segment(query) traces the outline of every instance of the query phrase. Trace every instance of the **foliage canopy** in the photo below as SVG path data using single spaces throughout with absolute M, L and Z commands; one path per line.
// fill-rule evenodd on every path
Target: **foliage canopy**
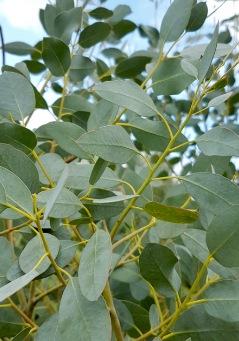
M 27 58 L 13 66 L 3 65 L 0 77 L 0 336 L 3 340 L 69 341 L 74 340 L 109 341 L 120 340 L 166 340 L 185 341 L 238 340 L 239 330 L 239 226 L 239 193 L 236 167 L 239 154 L 239 128 L 237 122 L 239 95 L 235 77 L 238 60 L 237 43 L 232 41 L 232 28 L 220 32 L 218 23 L 212 34 L 202 37 L 196 32 L 206 26 L 208 15 L 207 3 L 193 0 L 174 0 L 166 11 L 159 29 L 148 25 L 137 25 L 127 17 L 132 13 L 129 5 L 119 5 L 113 10 L 108 9 L 105 0 L 96 8 L 88 0 L 77 6 L 73 0 L 57 0 L 40 11 L 40 19 L 47 35 L 33 47 L 21 41 L 3 44 L 2 51 Z M 50 110 L 55 120 L 30 131 L 28 124 L 37 109 Z M 128 47 L 135 34 L 146 48 L 130 53 Z M 40 86 L 36 87 L 30 79 L 33 75 L 41 78 Z M 48 92 L 57 99 L 51 104 L 46 99 Z M 234 17 L 225 22 L 233 23 Z

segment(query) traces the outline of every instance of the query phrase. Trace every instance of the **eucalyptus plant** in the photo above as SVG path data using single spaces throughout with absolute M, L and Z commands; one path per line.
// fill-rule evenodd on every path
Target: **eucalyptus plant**
M 107 9 L 107 1 L 101 0 L 98 7 L 89 1 L 57 0 L 40 10 L 40 19 L 47 35 L 34 46 L 21 42 L 4 43 L 1 52 L 28 57 L 14 66 L 3 65 L 0 78 L 0 340 L 73 341 L 154 340 L 187 341 L 239 340 L 239 193 L 236 167 L 239 154 L 239 127 L 237 123 L 239 94 L 235 79 L 238 62 L 237 42 L 232 40 L 234 18 L 225 19 L 229 29 L 222 31 L 217 27 L 208 26 L 208 3 L 194 0 L 174 0 L 168 7 L 159 28 L 148 25 L 137 25 L 126 17 L 132 12 L 128 5 L 119 5 L 113 10 Z M 31 130 L 27 127 L 33 114 L 42 115 L 38 109 L 49 110 L 54 117 L 53 121 Z M 137 43 L 139 50 L 134 44 L 134 37 L 143 43 Z M 35 82 L 36 77 L 41 80 L 38 87 Z M 213 34 L 199 35 L 205 31 Z

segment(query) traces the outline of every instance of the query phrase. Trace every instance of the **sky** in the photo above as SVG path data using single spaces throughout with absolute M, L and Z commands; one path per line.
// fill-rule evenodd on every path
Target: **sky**
M 2 28 L 5 43 L 16 41 L 21 41 L 33 45 L 43 38 L 46 34 L 40 23 L 39 16 L 39 9 L 44 7 L 50 1 L 46 0 L 0 0 L 0 24 Z M 139 24 L 151 25 L 160 28 L 160 24 L 162 17 L 162 12 L 165 13 L 166 9 L 170 3 L 170 0 L 109 0 L 105 2 L 104 6 L 110 9 L 114 9 L 118 4 L 126 4 L 130 6 L 133 13 L 128 18 Z M 209 18 L 211 23 L 215 26 L 216 22 L 224 19 L 239 13 L 239 1 L 227 0 L 221 8 L 213 15 Z M 6 56 L 6 61 L 8 65 L 12 65 L 24 59 L 22 56 L 19 57 L 8 54 Z M 214 0 L 208 0 L 207 4 L 209 8 L 209 14 L 222 2 Z M 44 120 L 49 120 L 49 114 L 45 111 L 42 115 L 40 125 Z M 33 125 L 38 125 L 34 120 Z M 94 3 L 99 3 L 99 1 L 95 0 Z M 154 6 L 158 3 L 158 8 Z

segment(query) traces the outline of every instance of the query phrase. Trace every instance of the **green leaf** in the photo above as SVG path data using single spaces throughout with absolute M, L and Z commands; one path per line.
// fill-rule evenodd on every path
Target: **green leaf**
M 90 185 L 90 177 L 93 171 L 94 165 L 92 164 L 70 164 L 69 167 L 69 175 L 65 185 L 68 187 L 71 187 L 76 189 L 85 190 L 89 189 Z M 114 187 L 119 185 L 121 181 L 120 180 L 117 176 L 110 168 L 106 168 L 100 178 L 94 184 L 96 188 L 106 189 Z
M 2 116 L 9 119 L 9 112 L 15 120 L 22 120 L 31 113 L 34 109 L 36 104 L 35 99 L 34 91 L 31 85 L 27 79 L 23 76 L 19 74 L 11 72 L 4 72 L 0 77 L 0 111 Z
M 74 0 L 56 0 L 56 8 L 61 11 L 63 12 L 64 11 L 68 11 L 72 9 L 73 7 L 74 9 Z
M 110 10 L 106 8 L 102 7 L 98 7 L 88 13 L 90 16 L 96 19 L 105 19 L 109 18 L 113 15 L 113 11 Z
M 180 287 L 180 279 L 175 269 L 175 266 L 178 260 L 172 251 L 168 248 L 162 245 L 154 243 L 148 243 L 145 247 L 139 258 L 139 262 L 140 272 L 144 279 L 148 281 L 155 289 L 160 291 L 161 294 L 167 297 L 170 297 L 174 295 L 176 291 L 178 291 Z
M 139 25 L 139 31 L 140 35 L 144 37 L 148 37 L 150 44 L 154 47 L 156 47 L 159 39 L 159 34 L 158 30 L 154 27 L 145 25 Z
M 203 304 L 198 304 L 186 310 L 181 314 L 171 330 L 173 332 L 171 337 L 170 337 L 172 341 L 184 341 L 190 337 L 194 341 L 203 341 L 208 340 L 213 341 L 224 340 L 237 341 L 238 337 L 239 329 L 239 322 L 231 323 L 223 321 L 224 320 L 214 318 L 206 313 L 205 309 Z
M 206 298 L 206 302 L 204 304 L 206 312 L 210 315 L 214 317 L 225 321 L 232 322 L 238 322 L 239 300 L 239 296 L 238 287 L 239 281 L 231 280 L 224 280 L 216 283 L 211 284 L 205 293 Z
M 79 111 L 85 111 L 90 112 L 92 108 L 92 104 L 87 101 L 84 97 L 78 95 L 72 94 L 73 95 L 66 96 L 64 99 L 64 104 L 62 109 L 62 113 L 64 114 L 68 114 L 69 115 Z M 53 109 L 55 115 L 58 116 L 61 105 L 62 98 L 58 98 L 52 105 L 52 109 Z
M 2 185 L 1 183 L 0 186 L 0 213 L 2 213 L 6 208 L 7 199 L 5 190 L 3 186 Z
M 232 94 L 234 92 L 230 91 L 232 92 L 229 92 L 225 94 L 218 96 L 209 101 L 208 106 L 209 107 L 215 107 L 220 105 L 226 101 Z
M 198 67 L 199 78 L 199 82 L 202 82 L 206 75 L 214 57 L 217 45 L 218 37 L 219 24 L 217 24 L 216 28 L 211 41 L 206 48 L 202 58 L 201 57 L 200 63 Z
M 34 74 L 38 74 L 41 73 L 46 70 L 46 69 L 45 65 L 37 61 L 31 60 L 24 60 L 24 62 L 26 65 L 30 73 Z
M 4 44 L 4 51 L 6 51 L 8 53 L 15 55 L 19 55 L 19 56 L 31 54 L 38 50 L 30 45 L 23 42 L 17 42 L 19 41 L 15 42 Z
M 12 266 L 13 262 L 14 252 L 13 247 L 10 243 L 6 238 L 1 236 L 0 239 L 0 247 L 1 251 L 0 258 L 0 287 L 1 287 L 9 281 L 6 279 L 6 275 L 10 267 Z
M 19 263 L 20 267 L 23 272 L 28 273 L 33 269 L 46 252 L 43 242 L 39 234 L 30 240 L 21 253 L 19 257 Z M 58 239 L 52 235 L 47 233 L 43 233 L 45 238 L 52 256 L 55 260 L 58 254 L 60 246 L 60 243 Z M 36 269 L 37 273 L 40 274 L 47 270 L 51 264 L 50 258 L 46 257 Z
M 52 341 L 58 341 L 60 340 L 60 336 L 58 330 L 59 326 L 58 321 L 59 314 L 58 312 L 50 316 L 50 318 L 45 321 L 40 327 L 35 335 L 35 341 L 44 341 L 48 339 Z
M 105 302 L 101 296 L 97 301 L 88 301 L 83 295 L 77 278 L 72 278 L 64 291 L 60 304 L 59 313 L 58 330 L 61 340 L 76 340 L 80 337 L 83 340 L 89 340 L 96 341 L 100 340 L 109 341 L 111 340 L 111 326 L 109 314 Z
M 30 154 L 37 144 L 37 139 L 34 133 L 30 130 L 26 128 L 19 125 L 7 122 L 4 122 L 0 124 L 0 143 L 6 143 L 11 145 L 15 148 L 20 150 L 26 154 Z
M 209 255 L 209 251 L 206 242 L 206 231 L 195 229 L 187 229 L 181 236 L 182 239 L 184 243 L 187 248 L 196 258 L 200 260 L 201 264 L 205 262 Z M 233 279 L 238 279 L 238 268 L 231 268 L 225 267 L 217 262 L 216 260 L 212 260 L 208 266 L 208 268 L 220 276 L 224 278 Z
M 129 20 L 123 20 L 117 23 L 113 26 L 113 33 L 112 38 L 118 40 L 123 38 L 121 37 L 123 37 L 129 33 L 135 30 L 137 26 L 135 23 Z
M 181 56 L 192 59 L 200 59 L 203 54 L 204 56 L 205 51 L 208 46 L 208 44 L 197 44 L 199 45 L 192 46 L 185 49 L 181 52 Z M 224 56 L 230 52 L 232 48 L 230 45 L 226 44 L 218 43 L 216 49 L 214 56 L 214 58 L 218 58 Z
M 135 328 L 134 322 L 132 317 L 129 311 L 124 303 L 119 300 L 115 298 L 114 298 L 113 302 L 119 319 L 122 330 L 125 331 Z
M 192 7 L 194 3 L 194 0 L 185 0 L 182 8 L 182 4 L 181 0 L 174 0 L 170 7 L 168 9 L 166 13 L 163 18 L 160 29 L 160 40 L 163 44 L 167 41 L 174 41 L 178 39 L 182 34 L 186 28 L 188 24 L 190 18 Z
M 115 80 L 117 81 L 106 82 L 99 84 L 94 87 L 95 92 L 101 97 L 108 101 L 125 108 L 131 110 L 139 115 L 146 116 L 155 116 L 158 112 L 151 98 L 136 84 L 131 82 L 121 81 Z
M 237 209 L 239 205 L 234 205 L 228 208 L 216 215 L 209 225 L 206 238 L 207 245 L 214 258 L 221 264 L 228 267 L 239 267 L 239 256 L 238 252 L 239 232 L 238 225 L 239 213 Z
M 183 233 L 186 229 L 187 228 L 187 224 L 173 223 L 164 221 L 158 221 L 154 226 L 150 228 L 149 233 L 149 237 L 151 242 L 156 241 L 155 236 L 155 234 L 158 238 L 167 239 L 172 239 L 177 237 Z
M 24 321 L 19 315 L 18 313 L 11 308 L 3 308 L 5 309 L 0 309 L 0 336 L 1 338 L 8 337 L 13 337 L 17 334 L 23 329 Z
M 30 190 L 32 194 L 33 193 L 37 193 L 39 189 L 39 179 L 38 172 L 35 165 L 27 155 L 21 151 L 11 146 L 10 144 L 0 143 L 0 166 L 5 168 L 9 170 L 20 178 Z
M 47 153 L 39 157 L 40 161 L 48 175 L 53 182 L 57 182 L 59 179 L 65 167 L 65 163 L 64 161 L 58 154 L 54 153 Z M 43 184 L 49 184 L 49 182 L 39 165 L 40 164 L 36 164 L 37 169 L 38 169 L 40 181 Z
M 79 44 L 84 48 L 88 48 L 95 45 L 100 42 L 106 39 L 110 33 L 111 29 L 110 25 L 107 23 L 97 22 L 93 24 L 88 26 L 81 32 L 79 40 Z
M 198 75 L 198 71 L 196 67 L 191 63 L 184 59 L 182 59 L 181 62 L 181 66 L 184 71 L 190 76 L 195 77 L 197 80 Z
M 114 12 L 113 16 L 109 20 L 111 24 L 115 24 L 123 19 L 127 16 L 132 13 L 131 8 L 127 5 L 119 5 L 114 9 L 113 13 Z
M 56 17 L 60 12 L 60 10 L 55 6 L 47 4 L 43 12 L 42 24 L 46 31 L 50 36 L 54 36 L 54 21 Z
M 42 138 L 47 138 L 56 140 L 56 141 L 61 148 L 66 151 L 70 154 L 72 154 L 81 158 L 88 159 L 91 157 L 83 151 L 80 147 L 77 141 L 86 131 L 74 123 L 66 122 L 51 122 L 41 126 L 35 131 L 36 135 Z
M 185 177 L 180 177 L 186 189 L 199 204 L 208 211 L 216 214 L 220 213 L 223 209 L 229 209 L 233 205 L 239 204 L 239 190 L 237 186 L 228 179 L 220 175 L 208 173 L 195 173 Z
M 107 81 L 111 81 L 111 72 L 112 72 L 110 68 L 109 68 L 105 62 L 100 59 L 97 59 L 96 62 L 96 71 L 98 76 L 101 81 L 102 82 Z
M 76 7 L 78 8 L 73 8 L 67 11 L 62 12 L 56 16 L 55 20 L 54 21 L 54 36 L 60 39 L 66 43 L 67 45 L 69 44 L 71 40 L 72 34 L 80 28 L 82 19 L 82 8 L 80 7 Z
M 70 69 L 70 79 L 73 81 L 77 81 L 75 82 L 81 81 L 86 77 L 92 74 L 95 69 L 95 66 L 93 62 L 92 62 L 90 58 L 86 57 L 77 54 L 73 56 Z
M 7 169 L 0 166 L 0 184 L 4 187 L 8 204 L 10 204 L 15 207 L 32 216 L 33 207 L 31 193 L 28 188 L 20 178 L 13 173 Z M 17 219 L 23 215 L 17 213 L 11 209 L 6 209 L 2 214 L 1 212 L 1 217 L 5 219 Z
M 91 191 L 90 195 L 92 199 L 95 199 L 92 201 L 86 200 L 82 202 L 87 209 L 89 210 L 94 220 L 98 220 L 107 219 L 116 216 L 121 213 L 124 209 L 125 207 L 123 202 L 121 201 L 112 202 L 112 200 L 109 200 L 109 202 L 105 202 L 95 203 L 94 200 L 96 199 L 100 199 L 111 198 L 116 195 L 112 192 L 107 190 L 99 189 L 96 188 Z M 82 196 L 86 193 L 81 193 Z
M 37 271 L 33 269 L 29 272 L 13 281 L 7 284 L 0 288 L 0 302 L 4 301 L 7 298 L 14 294 L 28 284 L 35 278 L 37 277 L 38 273 Z
M 102 230 L 98 229 L 90 239 L 86 246 L 83 250 L 80 260 L 80 264 L 78 272 L 78 277 L 81 290 L 84 297 L 91 301 L 97 301 L 104 289 L 108 280 L 109 272 L 111 264 L 112 251 L 111 240 L 109 234 Z
M 199 215 L 198 212 L 175 207 L 162 204 L 158 202 L 152 202 L 154 201 L 147 203 L 144 208 L 146 212 L 157 218 L 157 219 L 169 222 L 184 224 L 189 224 L 195 222 L 198 218 Z
M 187 31 L 196 31 L 200 29 L 203 25 L 207 17 L 208 12 L 208 8 L 206 2 L 199 2 L 201 3 L 196 3 L 192 8 L 192 9 L 188 24 L 186 28 Z
M 126 306 L 130 313 L 133 319 L 134 323 L 137 328 L 137 332 L 134 328 L 128 332 L 129 335 L 135 338 L 140 336 L 138 330 L 140 330 L 142 334 L 147 332 L 150 328 L 149 319 L 149 314 L 147 310 L 139 305 L 135 303 L 130 301 L 122 300 L 121 302 Z
M 154 73 L 152 79 L 152 87 L 156 95 L 164 95 L 179 94 L 184 90 L 195 80 L 195 76 L 190 75 L 186 73 L 182 67 L 180 58 L 174 59 L 176 58 L 170 58 L 172 59 L 167 59 L 162 62 L 158 67 Z
M 54 204 L 49 215 L 53 218 L 65 218 L 70 216 L 77 212 L 82 206 L 80 201 L 76 195 L 70 191 L 64 188 L 63 188 Z M 47 202 L 48 202 L 52 195 L 52 191 L 55 189 L 51 189 L 46 191 L 40 192 L 37 198 L 37 204 L 39 208 L 40 209 L 46 206 Z
M 137 149 L 135 147 L 126 131 L 122 127 L 118 126 L 104 126 L 84 134 L 77 140 L 77 143 L 83 151 L 98 156 L 106 161 L 117 163 L 125 163 L 131 159 L 137 153 Z
M 95 164 L 92 170 L 89 180 L 90 185 L 94 185 L 100 178 L 104 172 L 108 165 L 108 162 L 103 160 L 104 159 L 99 158 L 98 159 Z
M 164 122 L 160 121 L 156 121 L 145 119 L 137 117 L 132 120 L 128 123 L 132 128 L 132 132 L 139 142 L 145 146 L 153 150 L 164 152 L 170 141 L 170 137 L 169 132 Z M 180 134 L 174 145 L 175 146 L 179 145 L 187 141 L 186 137 L 182 134 Z M 177 129 L 173 125 L 169 124 L 169 126 L 173 134 L 177 133 Z M 183 149 L 178 149 L 181 150 Z
M 108 125 L 112 124 L 114 119 L 118 112 L 118 106 L 110 102 L 103 99 L 102 98 L 95 106 L 91 113 L 89 118 L 87 122 L 87 130 L 89 131 L 99 127 Z
M 61 40 L 57 38 L 49 37 L 43 39 L 43 44 L 42 57 L 44 61 L 45 64 L 53 75 L 56 76 L 61 77 L 59 76 L 64 76 L 70 67 L 71 61 L 70 51 L 68 46 Z
M 12 340 L 13 341 L 20 341 L 24 340 L 28 335 L 29 337 L 30 330 L 31 332 L 31 327 L 27 327 L 23 329 L 18 333 L 15 336 Z
M 140 56 L 136 56 L 124 60 L 120 62 L 117 66 L 115 70 L 115 75 L 122 78 L 133 78 L 145 71 L 145 66 L 150 62 L 152 58 L 148 57 Z
M 51 211 L 63 189 L 69 172 L 68 167 L 68 165 L 66 164 L 61 175 L 59 180 L 55 188 L 51 190 L 51 195 L 46 204 L 44 212 L 44 217 L 42 222 L 43 226 L 46 222 L 46 221 L 51 213 Z
M 139 268 L 137 264 L 132 262 L 131 263 L 127 263 L 115 269 L 114 270 L 111 274 L 110 278 L 116 280 L 120 282 L 127 283 L 135 283 L 139 281 L 141 277 L 139 272 Z M 118 257 L 119 255 L 117 255 L 117 259 L 119 262 Z
M 79 243 L 74 241 L 68 240 L 60 240 L 60 248 L 57 256 L 55 260 L 55 261 L 59 267 L 63 268 L 69 264 L 73 257 L 76 251 L 79 244 Z M 52 264 L 48 269 L 39 276 L 36 278 L 39 279 L 45 278 L 55 273 L 55 269 Z
M 214 155 L 223 156 L 239 156 L 239 147 L 238 143 L 239 141 L 239 137 L 237 133 L 226 127 L 220 126 L 212 129 L 207 132 L 196 139 L 196 142 L 200 150 L 206 155 L 210 156 Z

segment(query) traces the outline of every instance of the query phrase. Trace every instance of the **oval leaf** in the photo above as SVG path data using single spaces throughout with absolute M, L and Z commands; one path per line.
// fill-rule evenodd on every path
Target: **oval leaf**
M 131 82 L 121 81 L 116 80 L 116 81 L 105 82 L 97 85 L 94 88 L 95 92 L 101 97 L 108 101 L 128 109 L 140 115 L 145 116 L 155 116 L 158 112 L 151 98 L 136 84 Z
M 140 273 L 155 289 L 160 291 L 161 294 L 167 297 L 173 296 L 180 286 L 180 280 L 178 275 L 174 268 L 178 260 L 172 251 L 168 248 L 162 245 L 154 243 L 148 243 L 141 254 L 139 260 Z
M 2 116 L 9 119 L 9 114 L 11 114 L 14 119 L 18 121 L 20 120 L 24 120 L 25 117 L 32 113 L 35 107 L 36 102 L 33 88 L 28 80 L 23 76 L 14 72 L 4 72 L 0 77 L 0 111 Z
M 46 252 L 43 242 L 40 235 L 36 235 L 33 239 L 30 240 L 21 253 L 19 257 L 19 263 L 20 267 L 23 272 L 28 273 L 33 269 Z M 60 243 L 58 239 L 52 235 L 45 233 L 44 235 L 49 248 L 54 260 L 57 256 L 60 248 Z M 47 270 L 51 264 L 50 258 L 46 257 L 36 269 L 37 273 L 40 274 Z
M 106 39 L 110 33 L 111 29 L 110 25 L 107 23 L 97 22 L 93 24 L 88 26 L 81 32 L 79 40 L 79 44 L 84 48 L 88 48 L 95 45 L 100 42 Z
M 69 282 L 63 294 L 60 305 L 59 312 L 59 319 L 58 323 L 59 325 L 58 332 L 59 330 L 60 339 L 65 340 L 75 340 L 79 339 L 79 335 L 82 340 L 100 341 L 98 340 L 111 341 L 111 324 L 108 310 L 102 296 L 96 301 L 91 302 L 84 297 L 81 291 L 79 283 L 77 278 L 72 278 Z
M 169 206 L 156 202 L 150 202 L 146 204 L 144 208 L 146 212 L 157 218 L 157 219 L 169 222 L 185 224 L 187 223 L 189 224 L 195 222 L 198 218 L 199 214 L 195 211 Z
M 111 264 L 112 251 L 111 240 L 109 234 L 99 229 L 91 238 L 84 249 L 81 256 L 80 260 L 80 264 L 78 272 L 78 277 L 82 293 L 89 301 L 97 301 L 103 291 L 108 280 L 109 272 Z
M 227 267 L 239 267 L 239 251 L 238 253 L 239 233 L 238 223 L 239 215 L 239 205 L 235 205 L 226 209 L 215 217 L 209 225 L 207 231 L 206 241 L 210 252 L 212 253 L 214 258 L 221 264 Z
M 207 132 L 195 140 L 200 150 L 206 155 L 211 156 L 215 155 L 222 156 L 239 156 L 239 136 L 232 130 L 226 127 L 220 126 L 212 129 Z
M 209 101 L 208 106 L 209 107 L 213 107 L 218 106 L 225 102 L 232 94 L 234 92 L 230 91 L 232 92 L 229 92 L 225 94 L 218 96 Z
M 80 137 L 77 141 L 78 145 L 86 152 L 98 156 L 104 160 L 111 162 L 118 163 L 126 163 L 137 153 L 137 149 L 135 147 L 126 131 L 122 127 L 118 126 L 105 126 L 86 133 Z
M 43 44 L 42 57 L 44 61 L 44 62 L 52 74 L 59 77 L 65 75 L 69 68 L 71 63 L 71 59 L 69 47 L 61 40 L 57 38 L 49 37 L 43 39 Z

